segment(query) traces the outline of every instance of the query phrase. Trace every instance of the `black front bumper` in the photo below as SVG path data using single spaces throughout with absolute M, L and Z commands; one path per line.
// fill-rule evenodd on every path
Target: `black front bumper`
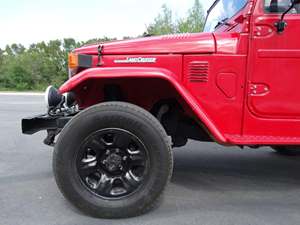
M 50 116 L 47 114 L 42 114 L 44 115 L 40 115 L 32 117 L 22 119 L 22 133 L 31 135 L 40 131 L 45 130 L 61 130 L 69 121 L 72 117 L 73 116 L 68 116 L 58 117 Z

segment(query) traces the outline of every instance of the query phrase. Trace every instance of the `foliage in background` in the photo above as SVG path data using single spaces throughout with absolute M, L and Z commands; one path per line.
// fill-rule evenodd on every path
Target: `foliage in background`
M 60 40 L 52 40 L 47 43 L 43 42 L 33 44 L 27 49 L 23 46 L 14 44 L 10 46 L 6 46 L 5 50 L 0 50 L 0 90 L 43 90 L 50 84 L 57 86 L 61 85 L 67 79 L 68 75 L 67 63 L 68 53 L 74 49 L 83 45 L 88 44 L 113 40 L 106 37 L 102 39 L 93 39 L 86 42 L 78 42 L 71 38 Z
M 186 33 L 188 32 L 193 33 L 200 32 L 203 30 L 205 18 L 204 13 L 202 6 L 199 1 L 200 0 L 195 0 L 193 7 L 188 11 L 187 16 L 183 18 L 179 18 L 175 19 L 172 10 L 166 5 L 162 5 L 162 10 L 154 20 L 154 22 L 150 24 L 147 28 L 147 34 L 150 35 L 175 34 L 173 33 Z
M 4 49 L 0 49 L 0 90 L 44 90 L 49 84 L 53 84 L 57 86 L 61 85 L 67 78 L 67 56 L 69 52 L 78 47 L 87 44 L 116 40 L 116 38 L 111 38 L 105 37 L 92 39 L 85 42 L 78 42 L 71 38 L 60 40 L 54 40 L 47 42 L 42 42 L 31 45 L 27 48 L 20 44 L 12 44 Z M 166 5 L 162 5 L 162 10 L 154 20 L 147 28 L 144 35 L 157 35 L 192 32 L 198 32 L 202 31 L 204 23 L 204 16 L 203 9 L 199 1 L 200 0 L 195 0 L 194 6 L 189 10 L 186 17 L 175 19 L 172 10 Z M 124 37 L 124 39 L 129 39 L 132 37 Z
M 147 34 L 150 35 L 154 35 L 169 34 L 176 33 L 176 26 L 174 23 L 173 19 L 173 15 L 172 10 L 167 7 L 167 5 L 163 5 L 162 8 L 162 12 L 158 14 L 158 15 L 154 20 L 154 22 L 147 27 Z
M 186 18 L 182 18 L 178 20 L 177 25 L 177 32 L 180 33 L 184 33 L 188 32 L 195 33 L 200 32 L 203 30 L 205 21 L 204 11 L 202 6 L 199 1 L 200 0 L 195 0 L 195 3 L 193 7 L 189 10 L 188 15 Z

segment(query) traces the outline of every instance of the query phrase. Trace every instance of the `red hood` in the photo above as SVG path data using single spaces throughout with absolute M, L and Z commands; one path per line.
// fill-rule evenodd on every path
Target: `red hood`
M 163 36 L 142 38 L 130 40 L 110 42 L 103 44 L 103 54 L 106 55 L 133 54 L 156 54 L 189 53 L 214 53 L 216 49 L 214 36 L 210 33 L 198 33 L 196 34 L 189 34 L 169 35 Z M 82 47 L 75 50 L 75 52 L 83 54 L 97 54 L 99 44 L 94 44 L 96 45 L 91 45 Z

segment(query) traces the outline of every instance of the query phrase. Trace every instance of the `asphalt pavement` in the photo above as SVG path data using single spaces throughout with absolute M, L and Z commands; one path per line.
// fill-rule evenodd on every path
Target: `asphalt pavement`
M 43 97 L 36 95 L 6 95 L 0 94 L 0 212 L 0 225 L 107 225 L 114 224 L 123 225 L 127 224 L 134 225 L 191 225 L 195 224 L 200 225 L 296 225 L 300 224 L 300 157 L 286 157 L 276 154 L 269 148 L 252 149 L 246 148 L 242 150 L 236 147 L 223 147 L 216 144 L 201 143 L 192 141 L 185 147 L 174 150 L 175 160 L 174 172 L 171 183 L 168 187 L 161 205 L 156 209 L 145 215 L 136 218 L 116 220 L 105 220 L 92 218 L 83 214 L 69 204 L 63 197 L 56 186 L 52 171 L 52 148 L 41 144 L 46 133 L 42 132 L 31 136 L 21 135 L 21 118 L 45 112 Z

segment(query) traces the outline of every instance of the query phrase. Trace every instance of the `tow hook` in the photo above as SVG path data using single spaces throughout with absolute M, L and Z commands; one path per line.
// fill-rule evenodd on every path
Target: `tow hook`
M 52 146 L 52 148 L 55 144 L 55 140 L 56 134 L 57 136 L 59 132 L 56 130 L 47 130 L 47 135 L 43 142 L 44 142 L 45 145 Z

